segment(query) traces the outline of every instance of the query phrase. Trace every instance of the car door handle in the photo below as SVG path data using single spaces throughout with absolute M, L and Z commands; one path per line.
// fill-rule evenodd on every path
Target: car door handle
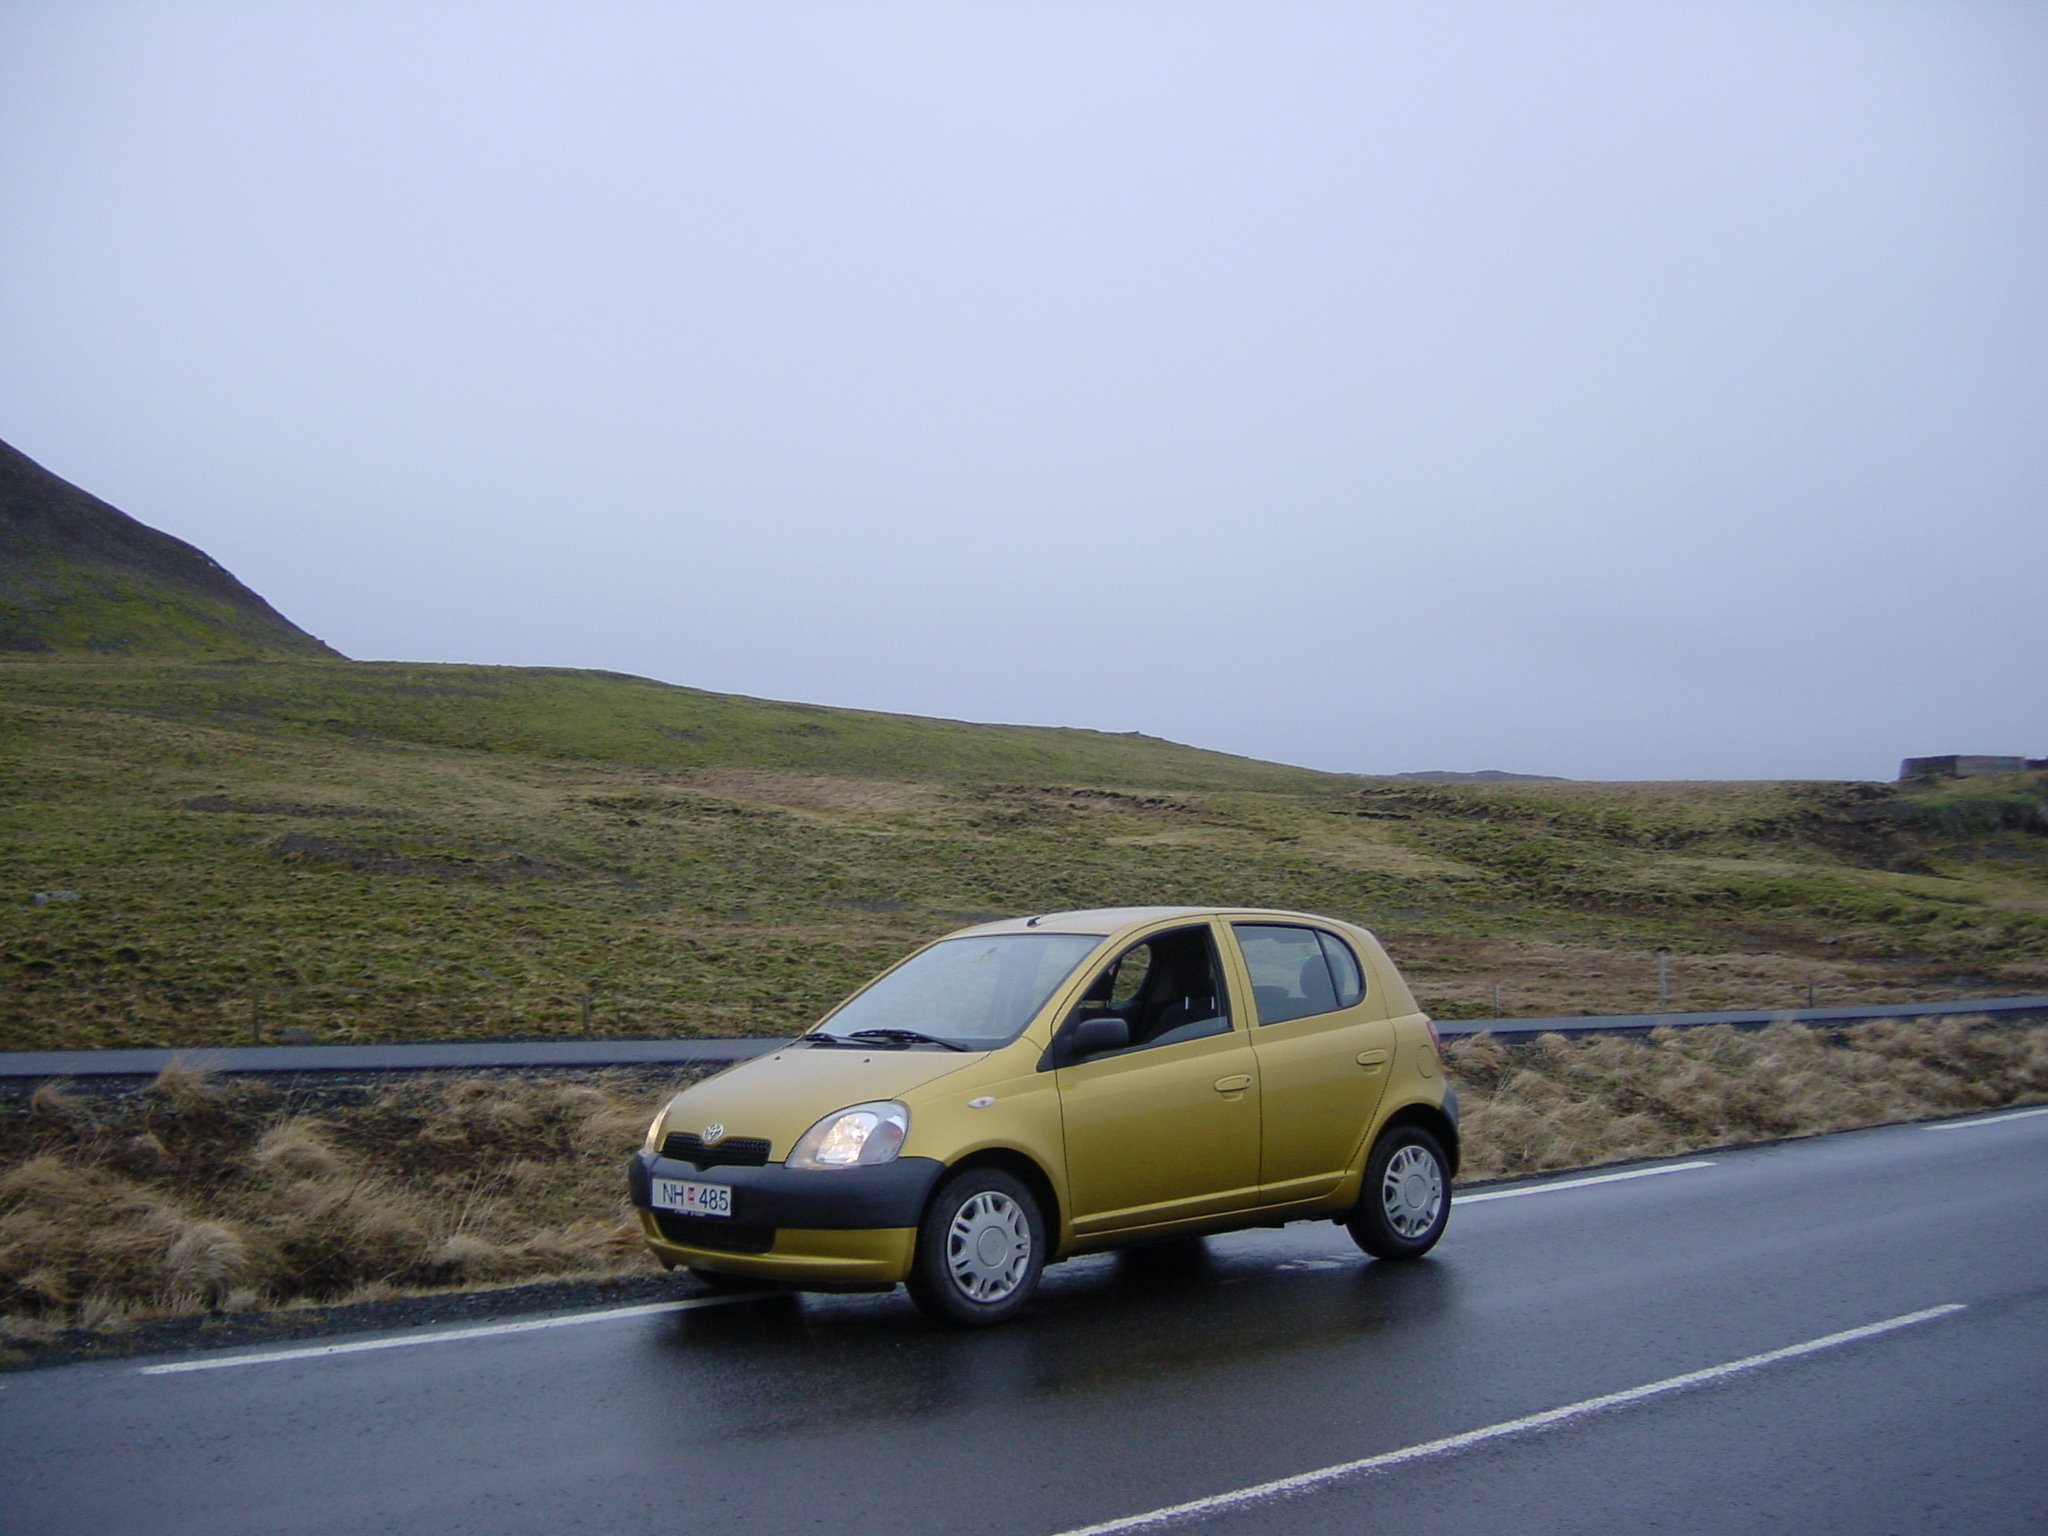
M 1376 1072 L 1389 1061 L 1389 1051 L 1378 1049 L 1360 1052 L 1356 1058 L 1357 1063 L 1369 1073 Z
M 1215 1090 L 1220 1093 L 1231 1093 L 1240 1092 L 1249 1088 L 1252 1081 L 1251 1074 L 1234 1074 L 1218 1079 L 1214 1084 Z

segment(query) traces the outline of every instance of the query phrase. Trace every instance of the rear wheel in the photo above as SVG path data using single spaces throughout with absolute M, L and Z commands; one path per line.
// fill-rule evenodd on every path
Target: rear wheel
M 1447 1223 L 1450 1204 L 1449 1164 L 1436 1138 L 1418 1126 L 1398 1126 L 1382 1134 L 1370 1155 L 1357 1204 L 1346 1226 L 1360 1247 L 1376 1258 L 1402 1260 L 1420 1257 L 1436 1244 Z
M 1035 1288 L 1044 1263 L 1044 1223 L 1035 1198 L 1022 1181 L 998 1168 L 973 1168 L 958 1175 L 939 1188 L 921 1225 L 908 1286 L 914 1302 L 931 1318 L 958 1326 L 985 1326 L 1005 1321 L 1023 1308 Z

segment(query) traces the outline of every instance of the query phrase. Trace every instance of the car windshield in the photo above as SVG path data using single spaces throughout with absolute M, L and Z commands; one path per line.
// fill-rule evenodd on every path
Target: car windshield
M 1007 934 L 944 940 L 919 953 L 854 996 L 824 1020 L 812 1033 L 844 1038 L 871 1030 L 908 1031 L 978 1050 L 995 1048 L 1015 1038 L 1061 983 L 1101 942 L 1099 936 L 1063 934 Z

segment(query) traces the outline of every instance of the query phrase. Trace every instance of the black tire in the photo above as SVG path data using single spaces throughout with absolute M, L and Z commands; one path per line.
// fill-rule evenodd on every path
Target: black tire
M 1451 1201 L 1451 1182 L 1448 1160 L 1437 1140 L 1422 1127 L 1398 1126 L 1382 1134 L 1368 1158 L 1360 1196 L 1346 1227 L 1364 1252 L 1378 1259 L 1407 1260 L 1423 1256 L 1437 1243 L 1447 1224 Z
M 915 1304 L 932 1320 L 963 1327 L 988 1326 L 1010 1319 L 1029 1301 L 1043 1268 L 1046 1242 L 1043 1217 L 1036 1198 L 1021 1180 L 997 1167 L 968 1169 L 948 1180 L 934 1196 L 920 1226 L 908 1287 Z

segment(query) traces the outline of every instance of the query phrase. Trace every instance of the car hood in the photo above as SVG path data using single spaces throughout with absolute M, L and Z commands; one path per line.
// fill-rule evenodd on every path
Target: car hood
M 660 1134 L 680 1131 L 702 1134 L 708 1124 L 722 1125 L 725 1137 L 766 1137 L 771 1161 L 783 1160 L 798 1137 L 823 1116 L 856 1103 L 902 1098 L 929 1083 L 983 1063 L 987 1054 L 917 1049 L 852 1050 L 834 1047 L 790 1046 L 732 1069 L 683 1091 L 670 1102 Z

